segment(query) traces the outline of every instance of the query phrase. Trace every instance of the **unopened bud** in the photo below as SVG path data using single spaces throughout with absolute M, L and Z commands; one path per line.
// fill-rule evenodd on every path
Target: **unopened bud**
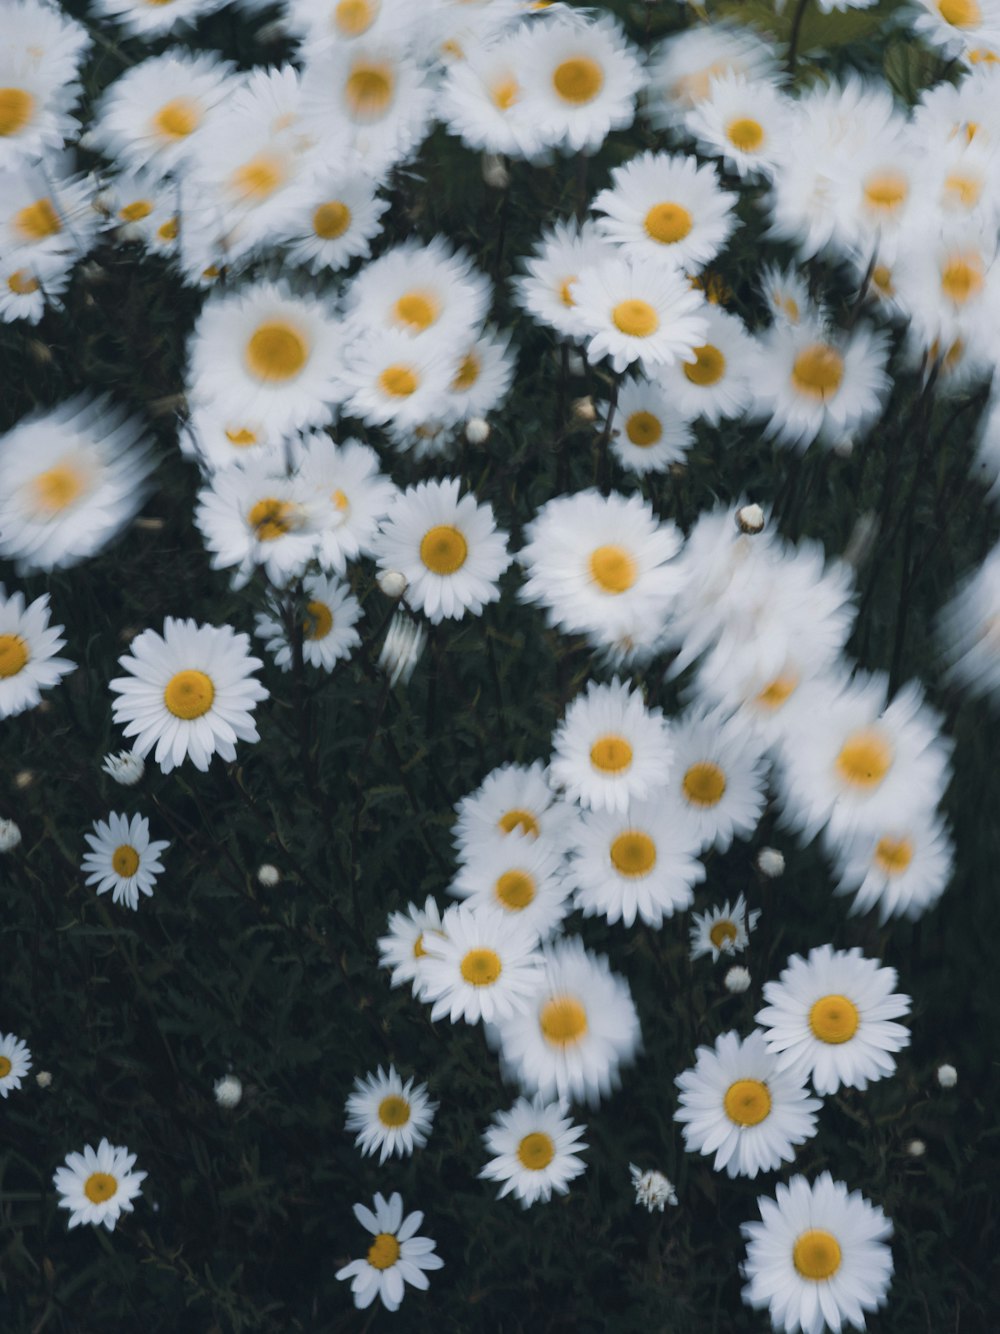
M 745 534 L 758 534 L 765 528 L 765 517 L 763 509 L 756 503 L 743 506 L 736 512 L 736 522 L 740 531 Z
M 844 436 L 837 440 L 832 447 L 834 454 L 841 458 L 849 458 L 853 454 L 854 448 L 854 441 L 852 436 Z
M 570 375 L 575 377 L 579 377 L 583 375 L 586 368 L 586 364 L 582 355 L 576 351 L 570 351 L 567 356 L 567 369 Z
M 510 175 L 502 157 L 495 154 L 487 153 L 483 155 L 482 173 L 485 183 L 492 188 L 500 190 L 506 189 L 510 182 Z
M 51 1073 L 45 1069 L 36 1073 L 36 1083 L 39 1088 L 46 1089 L 51 1086 L 53 1077 Z
M 257 880 L 261 885 L 269 888 L 277 885 L 281 879 L 280 871 L 272 864 L 266 863 L 259 866 L 257 872 Z
M 594 422 L 597 417 L 597 412 L 593 400 L 590 396 L 585 396 L 575 400 L 572 405 L 573 415 L 579 420 L 587 422 Z
M 725 975 L 724 982 L 728 991 L 734 994 L 741 994 L 747 991 L 751 982 L 751 975 L 745 967 L 735 966 L 729 969 Z
M 942 1064 L 936 1071 L 937 1080 L 941 1088 L 948 1089 L 955 1087 L 957 1080 L 957 1070 L 952 1064 Z
M 35 781 L 35 772 L 28 769 L 24 769 L 17 772 L 14 779 L 15 787 L 20 790 L 25 790 L 33 785 Z
M 0 821 L 0 852 L 10 851 L 20 844 L 22 836 L 18 826 L 13 820 L 5 819 Z
M 465 434 L 468 441 L 473 444 L 481 444 L 487 441 L 491 433 L 491 429 L 488 422 L 484 418 L 477 417 L 469 420 L 465 427 Z
M 232 1074 L 228 1074 L 213 1083 L 213 1091 L 217 1104 L 224 1109 L 231 1109 L 237 1106 L 241 1100 L 243 1091 L 242 1084 L 239 1078 Z
M 768 879 L 780 878 L 785 869 L 785 859 L 783 854 L 775 848 L 769 847 L 764 847 L 757 853 L 756 865 L 759 872 Z
M 386 596 L 395 599 L 402 598 L 408 586 L 408 580 L 402 572 L 394 570 L 385 570 L 378 575 L 378 583 L 381 590 Z
M 916 1158 L 923 1157 L 926 1152 L 926 1145 L 923 1140 L 914 1138 L 906 1143 L 905 1150 L 908 1155 Z

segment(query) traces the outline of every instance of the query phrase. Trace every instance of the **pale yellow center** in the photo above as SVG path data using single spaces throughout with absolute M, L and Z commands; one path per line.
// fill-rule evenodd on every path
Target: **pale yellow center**
M 908 839 L 895 840 L 884 836 L 878 842 L 875 854 L 875 862 L 884 873 L 891 876 L 900 874 L 906 871 L 912 862 L 914 851 L 913 843 Z
M 62 226 L 50 199 L 42 198 L 22 208 L 14 215 L 13 222 L 14 228 L 21 236 L 30 241 L 39 241 L 61 232 Z
M 225 428 L 225 435 L 230 443 L 237 447 L 247 447 L 257 443 L 257 436 L 255 432 L 247 428 Z
M 276 540 L 290 532 L 296 527 L 297 507 L 290 502 L 271 497 L 266 497 L 256 502 L 247 514 L 247 522 L 257 540 L 265 542 Z
M 331 631 L 333 627 L 333 615 L 328 605 L 320 601 L 314 600 L 307 603 L 306 618 L 303 624 L 303 632 L 306 639 L 313 641 L 323 640 Z
M 388 1233 L 378 1233 L 368 1250 L 367 1259 L 369 1265 L 378 1270 L 386 1270 L 396 1264 L 400 1255 L 400 1245 L 395 1236 Z
M 982 15 L 980 6 L 976 0 L 937 0 L 938 11 L 945 22 L 955 27 L 964 29 L 975 27 L 981 20 Z
M 197 104 L 189 99 L 181 97 L 167 101 L 155 114 L 152 121 L 154 129 L 161 137 L 174 141 L 185 138 L 196 130 L 201 120 L 201 111 Z
M 470 352 L 463 357 L 449 388 L 454 392 L 466 392 L 478 381 L 480 370 L 480 362 L 475 353 Z
M 383 370 L 379 376 L 378 382 L 381 389 L 388 397 L 401 398 L 408 397 L 416 391 L 419 385 L 418 375 L 409 367 L 401 364 L 394 364 Z
M 703 761 L 694 764 L 687 770 L 682 781 L 683 794 L 691 804 L 701 808 L 707 808 L 717 805 L 726 791 L 726 780 L 723 770 L 713 762 Z
M 12 87 L 1 87 L 0 92 L 0 137 L 12 136 L 17 133 L 29 123 L 34 107 L 35 99 L 26 90 Z
M 390 1094 L 381 1100 L 378 1107 L 378 1118 L 383 1125 L 392 1128 L 406 1125 L 410 1118 L 410 1106 L 406 1099 L 394 1094 Z
M 580 1040 L 588 1030 L 587 1014 L 583 1005 L 573 997 L 562 996 L 549 999 L 542 1007 L 539 1020 L 542 1033 L 546 1040 L 553 1045 L 563 1047 L 571 1046 Z
M 302 371 L 309 358 L 309 347 L 303 333 L 286 321 L 277 320 L 263 323 L 254 331 L 245 348 L 245 362 L 248 372 L 261 383 L 276 384 L 292 380 Z
M 747 117 L 739 117 L 729 122 L 726 128 L 727 137 L 736 149 L 745 153 L 752 153 L 758 151 L 763 144 L 765 137 L 764 127 L 757 120 Z
M 67 463 L 61 463 L 37 475 L 30 483 L 33 504 L 36 511 L 52 515 L 59 513 L 74 503 L 84 492 L 86 488 L 87 478 L 79 468 Z
M 583 105 L 593 100 L 600 92 L 604 83 L 604 75 L 600 65 L 591 58 L 584 56 L 576 56 L 560 63 L 553 72 L 552 81 L 556 93 L 565 101 L 575 105 Z
M 393 67 L 388 64 L 369 64 L 359 63 L 354 66 L 345 84 L 345 98 L 349 109 L 355 117 L 362 119 L 375 119 L 383 115 L 392 101 L 395 81 Z
M 773 711 L 781 707 L 795 691 L 800 679 L 795 675 L 790 673 L 778 676 L 763 687 L 756 697 L 757 703 L 762 707 Z
M 806 348 L 795 358 L 791 378 L 793 386 L 802 394 L 822 402 L 836 393 L 842 382 L 844 366 L 843 358 L 835 348 L 823 343 L 815 343 Z
M 907 178 L 898 172 L 884 171 L 871 176 L 864 184 L 863 193 L 866 202 L 875 212 L 892 213 L 904 203 L 908 195 L 909 189 Z
M 509 833 L 515 830 L 536 838 L 540 832 L 538 823 L 534 815 L 528 810 L 521 808 L 513 808 L 503 813 L 498 822 L 500 829 L 505 833 Z
M 840 994 L 830 994 L 819 999 L 810 1007 L 809 1022 L 812 1033 L 820 1041 L 833 1045 L 839 1045 L 849 1041 L 855 1034 L 859 1025 L 859 1013 L 852 1001 Z
M 95 1172 L 88 1177 L 83 1187 L 85 1195 L 92 1203 L 97 1204 L 103 1203 L 115 1195 L 118 1185 L 116 1178 L 112 1175 L 104 1172 Z
M 215 694 L 214 686 L 208 674 L 198 670 L 184 670 L 171 677 L 164 690 L 164 702 L 169 712 L 180 719 L 189 720 L 201 717 L 211 709 Z
M 771 1110 L 771 1097 L 766 1084 L 756 1079 L 743 1079 L 734 1082 L 728 1089 L 724 1098 L 724 1108 L 729 1119 L 736 1124 L 743 1126 L 754 1126 L 766 1119 Z
M 334 22 L 339 31 L 345 36 L 354 37 L 362 35 L 374 22 L 376 15 L 376 8 L 367 0 L 339 0 L 334 11 Z
M 148 217 L 153 210 L 153 202 L 146 199 L 140 199 L 123 206 L 119 211 L 119 217 L 126 222 L 136 222 Z
M 973 253 L 963 256 L 956 256 L 948 260 L 941 268 L 941 289 L 956 305 L 962 305 L 980 292 L 984 284 L 984 271 L 980 257 Z
M 712 345 L 704 345 L 693 349 L 696 361 L 681 363 L 686 380 L 699 387 L 708 387 L 714 385 L 723 377 L 726 367 L 726 359 L 721 350 Z
M 325 240 L 337 239 L 345 233 L 350 225 L 352 216 L 349 208 L 340 201 L 328 201 L 319 205 L 314 211 L 312 220 L 313 230 L 318 237 Z
M 611 594 L 621 594 L 633 586 L 637 579 L 638 571 L 636 562 L 627 549 L 618 545 L 611 544 L 598 547 L 590 554 L 589 567 L 592 580 L 605 592 Z
M 570 288 L 577 280 L 578 275 L 571 275 L 563 279 L 559 285 L 558 290 L 561 303 L 567 308 L 572 307 L 575 303 Z
M 555 1154 L 554 1142 L 549 1135 L 543 1132 L 533 1132 L 522 1138 L 518 1146 L 517 1157 L 523 1168 L 533 1171 L 542 1171 L 550 1164 Z
M 498 953 L 488 948 L 475 948 L 465 954 L 460 965 L 460 971 L 463 979 L 470 985 L 476 987 L 492 986 L 502 974 L 502 963 Z
M 653 414 L 647 411 L 639 411 L 633 413 L 627 418 L 625 426 L 627 437 L 632 444 L 640 448 L 647 448 L 657 443 L 662 437 L 662 426 L 660 420 Z
M 123 878 L 130 878 L 134 876 L 139 867 L 140 861 L 139 855 L 135 848 L 128 844 L 117 847 L 112 856 L 112 867 L 116 874 Z
M 887 739 L 879 732 L 872 730 L 863 730 L 851 735 L 844 744 L 837 756 L 835 766 L 839 777 L 849 785 L 865 789 L 876 787 L 882 782 L 893 763 L 893 750 Z
M 515 869 L 506 871 L 499 876 L 494 887 L 496 898 L 508 911 L 521 911 L 535 899 L 536 889 L 534 878 L 528 873 L 522 870 Z
M 818 1282 L 829 1279 L 837 1272 L 841 1263 L 841 1248 L 835 1237 L 829 1232 L 823 1229 L 809 1229 L 799 1235 L 794 1245 L 793 1252 L 794 1266 L 800 1277 Z
M 261 154 L 245 163 L 232 174 L 231 183 L 239 199 L 248 202 L 260 202 L 270 197 L 286 181 L 287 171 L 285 164 L 278 158 Z
M 440 312 L 439 305 L 432 293 L 416 291 L 404 293 L 396 302 L 393 310 L 394 322 L 414 332 L 422 332 L 431 326 L 437 319 Z
M 631 298 L 617 304 L 612 311 L 612 320 L 617 329 L 626 336 L 640 338 L 650 337 L 659 327 L 659 317 L 654 307 L 643 299 Z
M 944 193 L 952 204 L 967 209 L 972 209 L 978 204 L 982 189 L 982 179 L 955 172 L 947 176 L 944 183 Z
M 633 758 L 633 748 L 626 738 L 618 735 L 609 734 L 598 738 L 591 747 L 590 760 L 593 767 L 605 773 L 619 773 L 629 768 Z
M 682 205 L 671 202 L 662 202 L 655 205 L 647 212 L 644 223 L 645 232 L 649 238 L 661 244 L 675 244 L 685 238 L 691 231 L 693 224 L 692 214 Z
M 496 81 L 491 88 L 490 93 L 493 104 L 502 111 L 508 110 L 518 98 L 520 91 L 520 87 L 514 76 Z
M 894 294 L 894 287 L 891 270 L 887 265 L 880 264 L 873 267 L 871 278 L 872 283 L 883 296 L 890 297 Z
M 656 863 L 656 845 L 651 837 L 641 831 L 627 831 L 617 836 L 611 844 L 610 855 L 612 863 L 617 871 L 623 876 L 631 878 L 647 876 Z
M 12 634 L 0 634 L 0 679 L 9 678 L 18 674 L 26 666 L 30 655 L 26 641 L 18 635 Z
M 709 939 L 716 950 L 722 950 L 737 941 L 739 933 L 735 923 L 727 919 L 721 919 L 712 925 L 709 932 Z

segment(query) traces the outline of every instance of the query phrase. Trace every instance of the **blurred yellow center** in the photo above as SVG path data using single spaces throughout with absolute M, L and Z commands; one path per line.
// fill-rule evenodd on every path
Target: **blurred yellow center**
M 333 616 L 329 607 L 323 602 L 314 600 L 309 602 L 306 609 L 306 617 L 303 623 L 303 632 L 306 639 L 314 641 L 322 640 L 329 634 L 333 627 Z
M 261 201 L 270 197 L 286 180 L 286 167 L 279 158 L 260 155 L 245 163 L 232 174 L 231 180 L 234 188 L 240 198 L 247 201 Z
M 515 830 L 533 837 L 538 837 L 540 830 L 536 819 L 530 811 L 520 808 L 513 808 L 504 813 L 498 822 L 500 829 L 505 833 L 509 833 Z
M 126 222 L 136 222 L 148 217 L 153 210 L 153 204 L 151 200 L 141 199 L 125 205 L 119 212 L 119 217 Z
M 0 1079 L 5 1078 L 11 1071 L 12 1067 L 12 1063 L 8 1057 L 4 1056 L 0 1056 Z
M 799 682 L 798 676 L 791 674 L 785 674 L 776 678 L 763 687 L 756 697 L 757 703 L 767 709 L 776 710 L 784 704 L 795 690 Z
M 597 96 L 603 87 L 604 79 L 603 71 L 598 63 L 589 57 L 577 56 L 560 63 L 553 72 L 552 80 L 555 91 L 563 100 L 575 105 L 581 105 L 589 102 Z
M 806 348 L 795 358 L 791 378 L 793 386 L 801 393 L 821 402 L 836 393 L 842 382 L 844 366 L 843 358 L 835 348 L 823 343 L 815 343 Z
M 570 289 L 572 284 L 576 282 L 578 275 L 570 275 L 561 282 L 558 289 L 561 302 L 567 308 L 571 307 L 575 304 Z
M 369 1265 L 378 1270 L 384 1270 L 390 1268 L 397 1263 L 400 1255 L 400 1245 L 395 1236 L 388 1233 L 378 1233 L 368 1250 L 367 1259 Z
M 458 370 L 453 379 L 450 386 L 451 390 L 455 392 L 467 391 L 475 384 L 479 376 L 480 368 L 479 358 L 471 351 L 462 358 Z
M 750 1079 L 734 1081 L 727 1091 L 724 1098 L 724 1108 L 729 1119 L 736 1124 L 743 1126 L 754 1126 L 766 1119 L 771 1109 L 771 1098 L 767 1085 L 758 1080 Z
M 335 25 L 342 34 L 353 37 L 363 34 L 374 22 L 376 15 L 376 8 L 367 0 L 339 0 L 334 12 Z
M 663 202 L 653 206 L 646 215 L 644 225 L 646 233 L 651 239 L 661 244 L 674 244 L 685 238 L 692 230 L 693 220 L 691 213 L 681 205 L 669 202 Z
M 898 840 L 884 837 L 878 841 L 875 854 L 875 862 L 882 871 L 889 875 L 895 875 L 903 873 L 910 865 L 912 861 L 914 850 L 912 842 L 906 838 Z
M 309 350 L 306 340 L 298 330 L 289 323 L 280 320 L 263 323 L 254 332 L 246 345 L 245 360 L 249 373 L 263 383 L 281 383 L 295 378 L 305 366 L 309 355 Z
M 139 866 L 140 858 L 135 848 L 129 845 L 121 845 L 114 852 L 112 856 L 112 866 L 115 872 L 122 878 L 130 878 L 135 874 Z
M 628 740 L 621 736 L 608 734 L 597 739 L 591 748 L 590 759 L 593 767 L 603 772 L 616 773 L 626 770 L 631 764 L 633 757 L 633 749 Z
M 716 950 L 720 950 L 733 943 L 738 939 L 738 929 L 733 921 L 726 919 L 721 919 L 713 924 L 709 932 L 709 939 Z
M 511 911 L 520 911 L 527 907 L 535 898 L 535 882 L 532 876 L 523 870 L 510 870 L 501 874 L 495 884 L 495 896 L 505 908 Z
M 612 864 L 621 875 L 628 877 L 639 877 L 647 875 L 656 864 L 656 844 L 647 834 L 637 831 L 628 831 L 617 836 L 611 844 L 610 853 Z
M 168 101 L 157 111 L 153 118 L 154 129 L 163 137 L 172 140 L 187 138 L 198 126 L 201 119 L 201 111 L 196 103 L 187 98 L 177 98 Z
M 619 594 L 631 588 L 636 581 L 638 571 L 634 558 L 625 548 L 617 545 L 610 544 L 596 548 L 590 555 L 589 566 L 592 579 L 606 593 Z
M 850 1040 L 858 1030 L 859 1016 L 856 1006 L 845 996 L 838 994 L 831 994 L 819 999 L 812 1005 L 809 1016 L 809 1022 L 812 1033 L 820 1041 L 834 1045 L 840 1045 Z
M 413 943 L 413 958 L 419 958 L 426 957 L 427 953 L 423 943 L 423 932 L 419 932 Z
M 631 414 L 627 419 L 625 424 L 627 437 L 632 444 L 641 448 L 647 448 L 657 443 L 662 438 L 662 426 L 660 420 L 652 413 L 645 411 L 639 411 Z
M 550 999 L 543 1006 L 539 1017 L 540 1027 L 545 1038 L 553 1045 L 564 1047 L 574 1044 L 586 1034 L 588 1027 L 586 1011 L 581 1003 L 572 997 L 563 996 Z
M 949 201 L 954 205 L 967 209 L 973 209 L 978 203 L 981 195 L 982 185 L 982 179 L 955 172 L 948 175 L 944 183 L 944 192 Z
M 11 136 L 21 130 L 31 119 L 35 100 L 29 92 L 19 88 L 5 87 L 0 89 L 0 136 Z
M 66 509 L 82 495 L 86 487 L 86 478 L 80 469 L 70 464 L 61 463 L 37 475 L 31 482 L 32 499 L 36 510 L 53 515 Z
M 28 295 L 37 291 L 39 287 L 38 281 L 25 269 L 17 269 L 7 278 L 7 284 L 10 291 L 16 295 Z
M 398 1127 L 407 1124 L 410 1118 L 410 1107 L 407 1100 L 397 1095 L 388 1095 L 380 1101 L 378 1108 L 378 1117 L 381 1123 L 388 1127 Z
M 345 233 L 351 222 L 351 212 L 345 204 L 339 201 L 328 201 L 319 205 L 314 211 L 312 222 L 314 232 L 320 238 L 326 240 L 337 239 Z
M 693 349 L 696 361 L 682 363 L 683 374 L 688 381 L 700 387 L 714 386 L 723 376 L 726 368 L 726 359 L 721 350 L 712 345 L 704 345 Z
M 869 178 L 863 188 L 863 194 L 866 201 L 872 209 L 890 214 L 906 200 L 909 188 L 907 180 L 902 174 L 890 171 L 877 173 Z
M 496 82 L 491 89 L 491 99 L 497 108 L 504 111 L 509 109 L 518 98 L 520 90 L 519 84 L 515 78 L 511 77 Z
M 882 734 L 873 730 L 863 730 L 851 735 L 838 753 L 835 763 L 836 770 L 842 780 L 854 787 L 867 788 L 875 787 L 882 782 L 892 765 L 893 753 L 891 746 Z
M 426 567 L 434 573 L 440 575 L 451 575 L 461 568 L 466 561 L 468 550 L 466 539 L 458 529 L 450 525 L 437 525 L 426 532 L 420 543 L 420 556 Z
M 978 255 L 972 254 L 965 256 L 956 256 L 949 260 L 941 269 L 941 287 L 946 296 L 959 305 L 963 304 L 980 292 L 984 283 L 984 273 L 982 263 Z
M 379 385 L 383 392 L 391 397 L 401 398 L 411 396 L 418 388 L 419 382 L 416 373 L 410 368 L 401 364 L 397 364 L 387 367 L 379 376 Z
M 0 634 L 0 679 L 12 677 L 20 672 L 29 660 L 29 653 L 27 644 L 20 636 L 12 634 Z
M 752 118 L 742 117 L 731 120 L 726 128 L 726 135 L 735 148 L 742 152 L 751 153 L 759 150 L 765 139 L 764 127 L 756 120 Z
M 237 447 L 247 447 L 257 443 L 257 434 L 248 428 L 226 428 L 225 435 L 229 442 Z
M 290 502 L 267 496 L 255 503 L 248 512 L 247 521 L 258 541 L 273 541 L 289 533 L 296 525 L 297 507 Z
M 213 683 L 208 675 L 198 670 L 184 670 L 171 677 L 164 690 L 164 702 L 169 712 L 176 717 L 187 720 L 191 720 L 202 716 L 211 709 L 215 693 Z
M 172 218 L 161 224 L 157 231 L 157 235 L 161 240 L 168 241 L 172 241 L 177 238 L 179 231 L 179 224 L 177 218 Z
M 116 1193 L 118 1185 L 116 1178 L 112 1175 L 102 1172 L 95 1172 L 88 1177 L 83 1187 L 85 1195 L 93 1204 L 99 1204 L 108 1200 Z
M 13 222 L 15 230 L 27 240 L 38 241 L 61 232 L 62 227 L 51 201 L 44 197 L 21 209 L 14 215 Z
M 659 327 L 659 317 L 654 307 L 642 299 L 632 298 L 616 304 L 612 312 L 612 320 L 617 329 L 627 336 L 643 338 L 652 335 Z
M 394 73 L 390 64 L 369 64 L 359 63 L 354 66 L 345 84 L 345 96 L 349 109 L 359 118 L 375 118 L 383 114 L 391 102 L 394 88 Z
M 477 948 L 467 952 L 461 961 L 460 970 L 463 979 L 472 986 L 480 987 L 493 985 L 501 975 L 502 963 L 498 954 L 489 948 Z
M 521 1139 L 517 1149 L 517 1156 L 520 1163 L 526 1170 L 537 1171 L 544 1170 L 551 1162 L 555 1155 L 555 1148 L 554 1143 L 550 1136 L 543 1132 L 533 1132 Z
M 841 1248 L 835 1237 L 829 1232 L 823 1229 L 810 1229 L 798 1235 L 793 1250 L 794 1267 L 800 1276 L 817 1282 L 829 1279 L 839 1269 L 841 1262 Z
M 703 808 L 707 808 L 718 804 L 726 790 L 726 780 L 723 770 L 711 761 L 696 762 L 686 771 L 682 783 L 683 794 L 691 804 Z
M 872 283 L 883 296 L 892 296 L 894 292 L 891 270 L 888 266 L 880 264 L 873 267 L 871 278 Z
M 975 26 L 981 21 L 981 9 L 976 0 L 937 0 L 938 11 L 945 22 L 959 28 L 970 28 Z
M 439 314 L 439 305 L 432 295 L 425 292 L 413 291 L 404 294 L 396 302 L 394 308 L 395 321 L 412 331 L 422 332 L 435 322 Z

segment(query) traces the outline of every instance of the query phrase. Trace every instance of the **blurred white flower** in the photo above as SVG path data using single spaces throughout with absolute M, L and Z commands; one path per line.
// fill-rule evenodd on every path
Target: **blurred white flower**
M 636 1203 L 645 1206 L 649 1212 L 656 1210 L 663 1212 L 665 1204 L 678 1205 L 678 1200 L 673 1184 L 661 1173 L 655 1170 L 642 1171 L 634 1165 L 630 1164 L 631 1181 L 636 1191 Z

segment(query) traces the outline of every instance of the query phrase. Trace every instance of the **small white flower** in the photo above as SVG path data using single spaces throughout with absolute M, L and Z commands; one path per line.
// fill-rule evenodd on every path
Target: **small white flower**
M 136 785 L 144 775 L 145 767 L 143 759 L 134 752 L 124 750 L 117 753 L 110 753 L 103 759 L 102 770 L 111 776 L 119 784 L 130 787 Z
M 59 1207 L 71 1210 L 68 1227 L 72 1229 L 82 1223 L 97 1225 L 103 1223 L 109 1231 L 113 1231 L 122 1211 L 133 1212 L 133 1198 L 141 1194 L 141 1184 L 147 1173 L 132 1171 L 137 1157 L 124 1146 L 112 1146 L 105 1137 L 96 1151 L 88 1144 L 82 1153 L 68 1153 L 65 1164 L 57 1169 L 52 1180 L 60 1196 Z
M 275 886 L 281 881 L 281 874 L 277 867 L 270 863 L 266 863 L 259 866 L 257 873 L 258 882 L 263 886 L 270 888 Z
M 645 1206 L 649 1212 L 656 1210 L 663 1212 L 665 1204 L 678 1205 L 678 1199 L 673 1184 L 661 1173 L 653 1169 L 642 1171 L 636 1166 L 630 1163 L 630 1171 L 632 1183 L 636 1191 L 636 1203 Z
M 224 1109 L 231 1109 L 236 1107 L 242 1099 L 243 1087 L 240 1079 L 232 1074 L 227 1074 L 214 1082 L 213 1091 L 217 1104 Z
M 724 980 L 725 985 L 728 991 L 734 994 L 742 994 L 748 990 L 751 980 L 751 975 L 746 967 L 734 966 L 727 971 Z
M 25 1042 L 12 1034 L 0 1034 L 0 1097 L 6 1099 L 10 1090 L 21 1088 L 21 1077 L 27 1074 L 31 1067 L 31 1054 Z
M 937 1080 L 941 1088 L 948 1089 L 955 1087 L 958 1078 L 956 1068 L 950 1064 L 942 1064 L 937 1069 L 936 1074 Z
M 365 1156 L 380 1151 L 380 1166 L 391 1156 L 406 1157 L 425 1145 L 432 1126 L 437 1104 L 429 1100 L 426 1084 L 417 1084 L 413 1076 L 404 1082 L 391 1064 L 386 1073 L 379 1066 L 377 1072 L 355 1079 L 353 1091 L 348 1097 L 345 1108 L 347 1114 L 345 1125 L 348 1132 L 357 1132 L 354 1143 Z
M 21 832 L 18 825 L 12 820 L 0 820 L 0 852 L 9 852 L 21 843 Z
M 775 848 L 765 847 L 759 850 L 756 861 L 756 865 L 759 872 L 768 879 L 773 879 L 781 876 L 785 869 L 785 859 L 783 854 Z

